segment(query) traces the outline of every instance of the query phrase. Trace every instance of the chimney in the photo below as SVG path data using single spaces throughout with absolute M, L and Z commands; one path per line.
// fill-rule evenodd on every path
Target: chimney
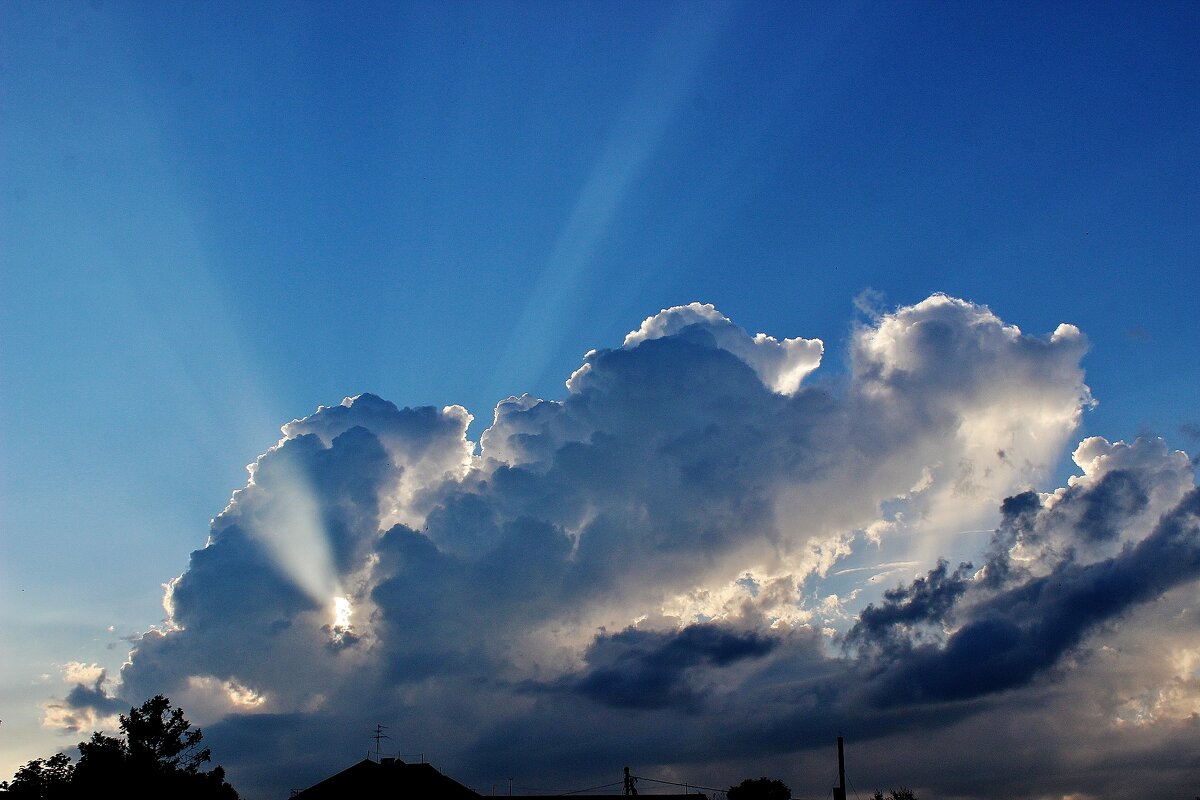
M 839 785 L 833 789 L 833 800 L 846 800 L 845 770 L 844 767 L 844 742 L 843 737 L 837 736 L 838 762 L 838 767 Z

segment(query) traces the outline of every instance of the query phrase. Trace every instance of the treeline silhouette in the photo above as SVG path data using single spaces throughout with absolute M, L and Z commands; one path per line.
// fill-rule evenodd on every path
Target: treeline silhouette
M 792 796 L 790 789 L 783 781 L 766 777 L 754 779 L 746 779 L 736 786 L 731 786 L 726 792 L 727 800 L 791 800 Z
M 78 743 L 79 762 L 72 764 L 69 756 L 61 752 L 44 759 L 34 759 L 16 771 L 11 781 L 0 781 L 0 787 L 12 799 L 65 800 L 101 797 L 157 797 L 175 800 L 240 800 L 239 794 L 225 779 L 225 771 L 219 764 L 206 772 L 200 768 L 211 760 L 211 750 L 201 746 L 202 731 L 192 728 L 181 709 L 173 707 L 165 696 L 159 694 L 119 717 L 121 739 L 94 732 L 89 740 Z M 726 791 L 728 800 L 792 800 L 790 788 L 781 780 L 764 777 L 744 780 Z M 885 795 L 877 789 L 871 800 L 918 800 L 908 788 L 898 788 Z
M 789 787 L 783 781 L 766 777 L 754 779 L 745 779 L 740 784 L 730 787 L 726 792 L 727 800 L 792 800 L 792 795 Z M 886 795 L 880 790 L 876 790 L 870 800 L 918 800 L 916 794 L 910 789 L 902 787 L 890 790 Z
M 202 731 L 192 728 L 180 708 L 173 708 L 166 697 L 157 695 L 120 718 L 121 739 L 94 732 L 89 740 L 79 743 L 80 758 L 74 765 L 66 754 L 58 753 L 46 759 L 34 759 L 16 771 L 11 781 L 0 782 L 11 798 L 38 798 L 44 800 L 105 797 L 158 797 L 182 800 L 240 800 L 237 791 L 226 781 L 223 768 L 219 766 L 207 771 L 200 770 L 211 758 L 210 749 L 201 747 Z

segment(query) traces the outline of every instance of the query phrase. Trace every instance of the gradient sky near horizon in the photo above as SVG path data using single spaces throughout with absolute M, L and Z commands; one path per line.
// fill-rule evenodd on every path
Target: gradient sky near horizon
M 111 682 L 144 632 L 163 623 L 163 585 L 185 572 L 252 462 L 278 441 L 280 426 L 366 392 L 403 407 L 463 405 L 475 420 L 465 432 L 472 448 L 510 394 L 564 400 L 567 380 L 593 348 L 614 348 L 660 309 L 708 302 L 742 330 L 823 341 L 823 363 L 805 383 L 843 397 L 865 327 L 942 312 L 920 304 L 936 292 L 968 301 L 956 321 L 998 319 L 1046 342 L 1062 322 L 1079 327 L 1088 345 L 1077 353 L 1093 398 L 1044 463 L 1006 490 L 1051 492 L 1081 470 L 1069 456 L 1085 437 L 1164 439 L 1169 451 L 1200 452 L 1198 297 L 1200 293 L 1200 7 L 1193 3 L 230 3 L 14 2 L 0 5 L 0 775 L 82 737 L 44 724 L 47 703 L 104 671 Z M 932 547 L 899 547 L 890 586 L 936 568 Z M 1076 386 L 1067 367 L 1027 371 L 1030 393 Z M 250 739 L 216 727 L 216 760 L 236 766 Z M 630 624 L 646 610 L 587 607 L 578 618 Z M 757 657 L 758 633 L 741 617 L 729 645 Z M 954 784 L 920 783 L 941 796 L 987 796 L 965 778 Z M 611 629 L 575 654 L 629 644 Z M 593 776 L 564 755 L 555 768 L 561 780 Z M 754 775 L 778 765 L 749 754 L 734 766 Z M 971 519 L 990 531 L 1001 524 L 998 503 Z M 623 376 L 621 361 L 599 357 L 592 372 Z M 843 634 L 875 591 L 845 609 Z M 852 552 L 833 569 L 874 569 Z M 690 776 L 684 756 L 666 753 L 660 762 Z M 724 322 L 688 317 L 721 339 Z M 226 718 L 214 710 L 197 715 L 208 729 Z M 725 663 L 711 650 L 688 668 Z M 420 528 L 415 509 L 389 520 Z M 235 787 L 259 780 L 233 768 Z M 596 687 L 594 671 L 571 686 Z M 345 750 L 365 749 L 368 729 Z

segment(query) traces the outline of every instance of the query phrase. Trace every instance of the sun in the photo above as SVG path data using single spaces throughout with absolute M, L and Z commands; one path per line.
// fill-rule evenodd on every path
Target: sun
M 333 625 L 334 630 L 345 630 L 351 627 L 351 617 L 353 609 L 351 603 L 346 597 L 336 595 L 333 599 L 334 618 Z

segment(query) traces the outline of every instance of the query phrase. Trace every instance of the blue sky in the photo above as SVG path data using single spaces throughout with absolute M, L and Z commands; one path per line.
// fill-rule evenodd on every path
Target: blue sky
M 9 3 L 0 10 L 0 209 L 0 623 L 5 643 L 0 691 L 0 773 L 75 740 L 41 727 L 45 698 L 61 694 L 62 664 L 100 664 L 114 677 L 135 635 L 162 621 L 162 584 L 182 573 L 253 460 L 279 439 L 278 426 L 367 391 L 404 406 L 462 404 L 476 417 L 467 435 L 477 442 L 497 402 L 514 393 L 561 400 L 565 382 L 591 348 L 614 348 L 650 314 L 694 301 L 709 303 L 748 332 L 823 340 L 824 363 L 809 382 L 836 388 L 849 372 L 854 327 L 870 320 L 853 302 L 888 313 L 940 291 L 985 306 L 1029 335 L 1049 336 L 1062 321 L 1080 327 L 1091 346 L 1082 362 L 1094 399 L 1036 489 L 1049 492 L 1079 470 L 1068 456 L 1083 437 L 1163 436 L 1170 447 L 1197 452 L 1197 298 L 1200 15 L 1195 4 L 788 4 L 784 3 L 202 4 Z

